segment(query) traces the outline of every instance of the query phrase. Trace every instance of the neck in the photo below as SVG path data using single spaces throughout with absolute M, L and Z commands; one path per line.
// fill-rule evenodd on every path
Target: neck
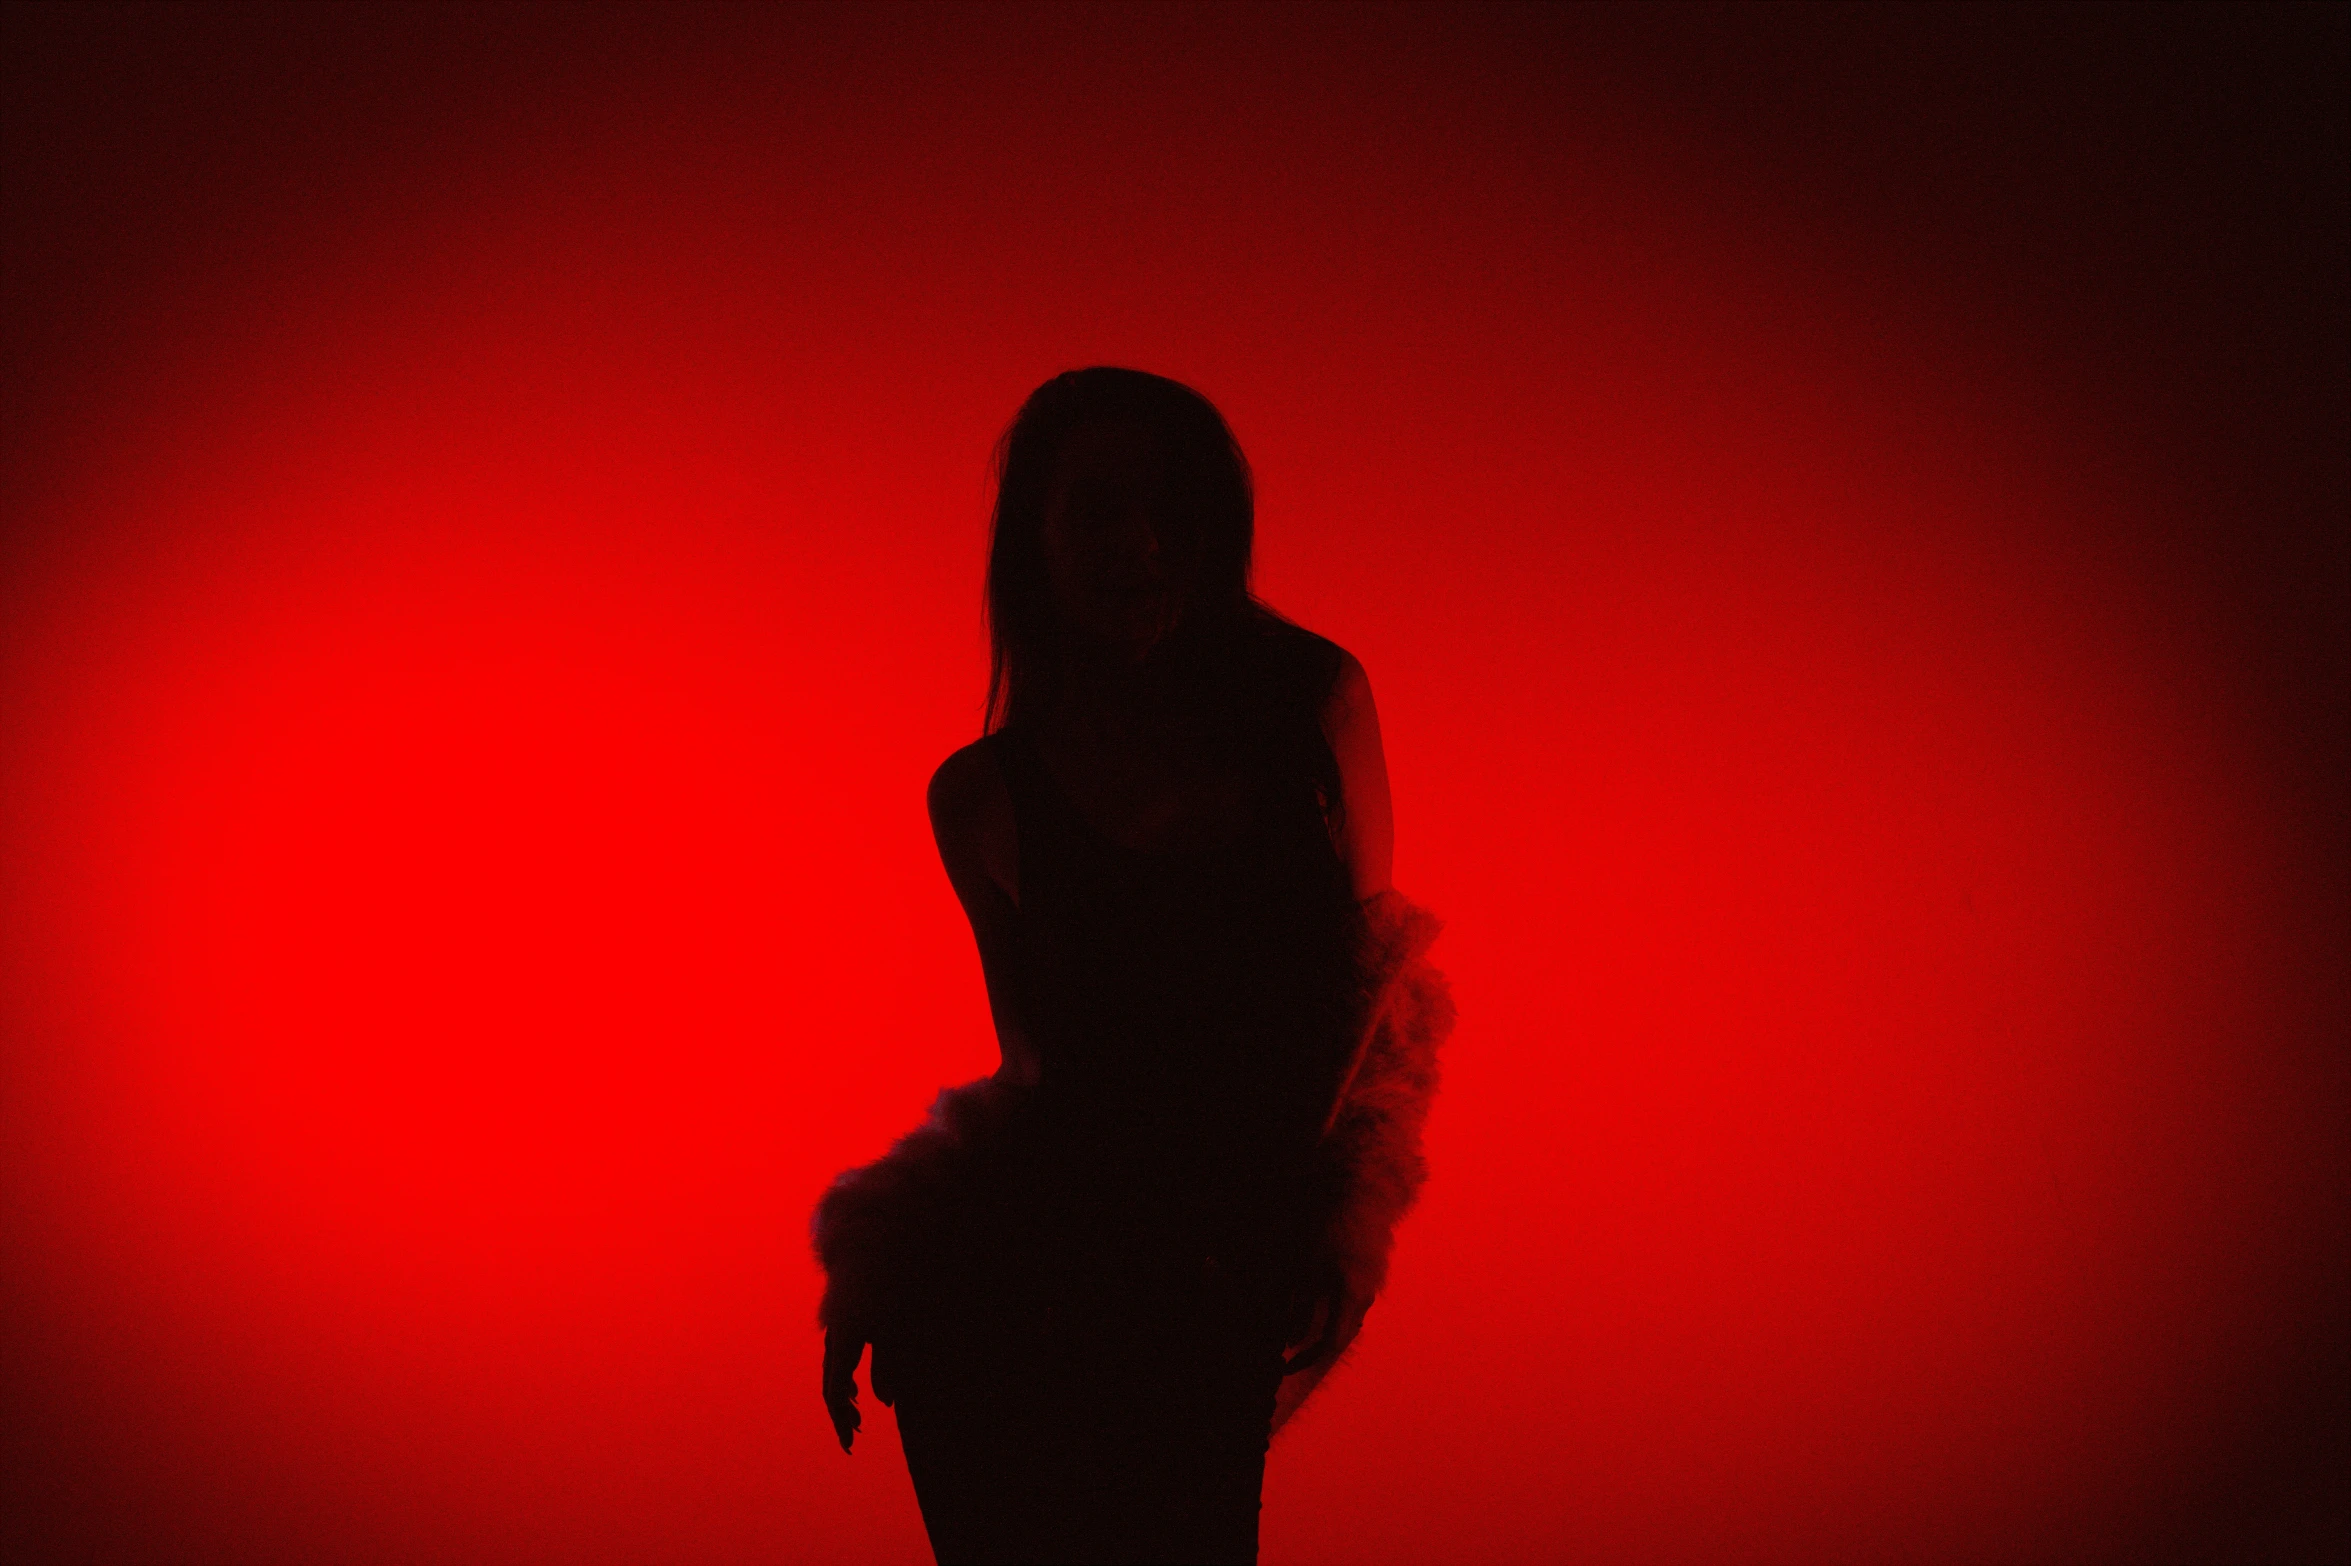
M 1056 726 L 1073 727 L 1104 738 L 1128 738 L 1146 725 L 1146 714 L 1152 705 L 1151 672 L 1142 661 L 1120 662 L 1088 660 L 1065 665 L 1048 709 Z
M 1170 636 L 1143 650 L 1094 641 L 1068 650 L 1069 654 L 1052 672 L 1042 698 L 1032 709 L 1040 721 L 1115 741 L 1146 740 L 1166 729 L 1189 681 L 1184 669 L 1199 640 L 1216 634 L 1208 625 L 1186 621 Z

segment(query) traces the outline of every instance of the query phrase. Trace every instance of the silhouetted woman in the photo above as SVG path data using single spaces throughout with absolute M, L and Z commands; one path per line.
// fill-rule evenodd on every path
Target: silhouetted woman
M 931 1544 L 941 1561 L 1254 1561 L 1269 1434 L 1353 1339 L 1384 1275 L 1390 1232 L 1421 1181 L 1418 1138 L 1451 1005 L 1422 955 L 1436 923 L 1390 890 L 1390 801 L 1371 689 L 1354 657 L 1257 603 L 1248 586 L 1254 508 L 1247 465 L 1219 413 L 1188 387 L 1129 369 L 1096 368 L 1059 375 L 1032 394 L 1001 441 L 986 597 L 994 660 L 984 737 L 943 762 L 928 790 L 936 843 L 977 940 L 1003 1064 L 992 1077 L 941 1094 L 928 1120 L 879 1161 L 837 1179 L 816 1212 L 814 1239 L 826 1270 L 824 1394 L 845 1450 L 859 1423 L 853 1372 L 870 1341 L 875 1395 L 893 1406 Z

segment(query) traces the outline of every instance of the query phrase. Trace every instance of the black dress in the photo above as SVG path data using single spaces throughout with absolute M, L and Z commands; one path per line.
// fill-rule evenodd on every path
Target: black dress
M 1313 787 L 1271 770 L 1254 788 L 1246 827 L 1202 852 L 1142 853 L 1102 837 L 1056 785 L 1027 734 L 1011 727 L 987 740 L 1010 792 L 1020 841 L 1015 999 L 1042 1066 L 986 1169 L 969 1180 L 898 1320 L 875 1340 L 875 1380 L 891 1384 L 905 1453 L 931 1541 L 940 1561 L 1254 1561 L 1269 1428 L 1305 1237 L 1316 1219 L 1309 1161 L 1352 1046 L 1351 965 L 1361 917 Z

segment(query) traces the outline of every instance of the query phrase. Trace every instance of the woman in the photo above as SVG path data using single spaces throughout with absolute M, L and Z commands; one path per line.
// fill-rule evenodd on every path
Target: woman
M 942 1094 L 928 1122 L 882 1160 L 838 1179 L 815 1216 L 816 1249 L 828 1272 L 824 1393 L 845 1451 L 859 1423 L 853 1371 L 870 1341 L 875 1395 L 894 1406 L 918 1499 L 939 1560 L 1254 1561 L 1262 1471 L 1271 1431 L 1354 1338 L 1384 1272 L 1389 1232 L 1422 1178 L 1416 1143 L 1451 1007 L 1421 956 L 1435 923 L 1391 892 L 1389 793 L 1370 688 L 1355 658 L 1265 609 L 1247 589 L 1253 518 L 1249 471 L 1221 416 L 1188 387 L 1128 369 L 1096 368 L 1057 376 L 1030 396 L 1000 445 L 987 600 L 994 656 L 985 736 L 941 764 L 928 795 L 939 852 L 975 934 L 1004 1063 L 992 1077 Z

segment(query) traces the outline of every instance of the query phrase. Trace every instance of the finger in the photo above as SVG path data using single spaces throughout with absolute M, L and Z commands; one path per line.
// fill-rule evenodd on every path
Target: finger
M 1326 1331 L 1330 1320 L 1331 1302 L 1327 1295 L 1303 1297 L 1291 1316 L 1285 1335 L 1285 1346 L 1294 1347 L 1316 1340 Z
M 1338 1324 L 1335 1314 L 1325 1318 L 1322 1329 L 1310 1344 L 1284 1361 L 1284 1377 L 1315 1367 L 1335 1351 L 1335 1331 Z
M 1285 1362 L 1285 1376 L 1337 1358 L 1345 1353 L 1361 1330 L 1372 1301 L 1367 1297 L 1358 1296 L 1343 1289 L 1321 1301 L 1316 1312 L 1319 1330 L 1310 1346 Z
M 1331 1355 L 1333 1345 L 1329 1336 L 1325 1335 L 1306 1348 L 1285 1360 L 1283 1374 L 1286 1378 L 1315 1368 Z
M 1331 1354 L 1331 1346 L 1340 1326 L 1340 1297 L 1335 1289 L 1327 1289 L 1314 1296 L 1314 1311 L 1307 1334 L 1307 1345 L 1291 1357 L 1291 1373 L 1316 1366 Z
M 1285 1318 L 1285 1345 L 1294 1345 L 1305 1342 L 1314 1336 L 1319 1322 L 1318 1312 L 1321 1307 L 1321 1300 L 1311 1293 L 1300 1289 L 1289 1301 Z
M 854 1372 L 864 1354 L 866 1343 L 861 1335 L 836 1326 L 826 1332 L 822 1361 L 821 1384 L 822 1394 L 844 1453 L 850 1453 L 855 1433 L 861 1427 L 862 1417 L 857 1407 L 857 1388 Z
M 861 1428 L 862 1418 L 853 1390 L 847 1396 L 826 1395 L 827 1411 L 845 1453 L 849 1451 L 855 1434 Z

